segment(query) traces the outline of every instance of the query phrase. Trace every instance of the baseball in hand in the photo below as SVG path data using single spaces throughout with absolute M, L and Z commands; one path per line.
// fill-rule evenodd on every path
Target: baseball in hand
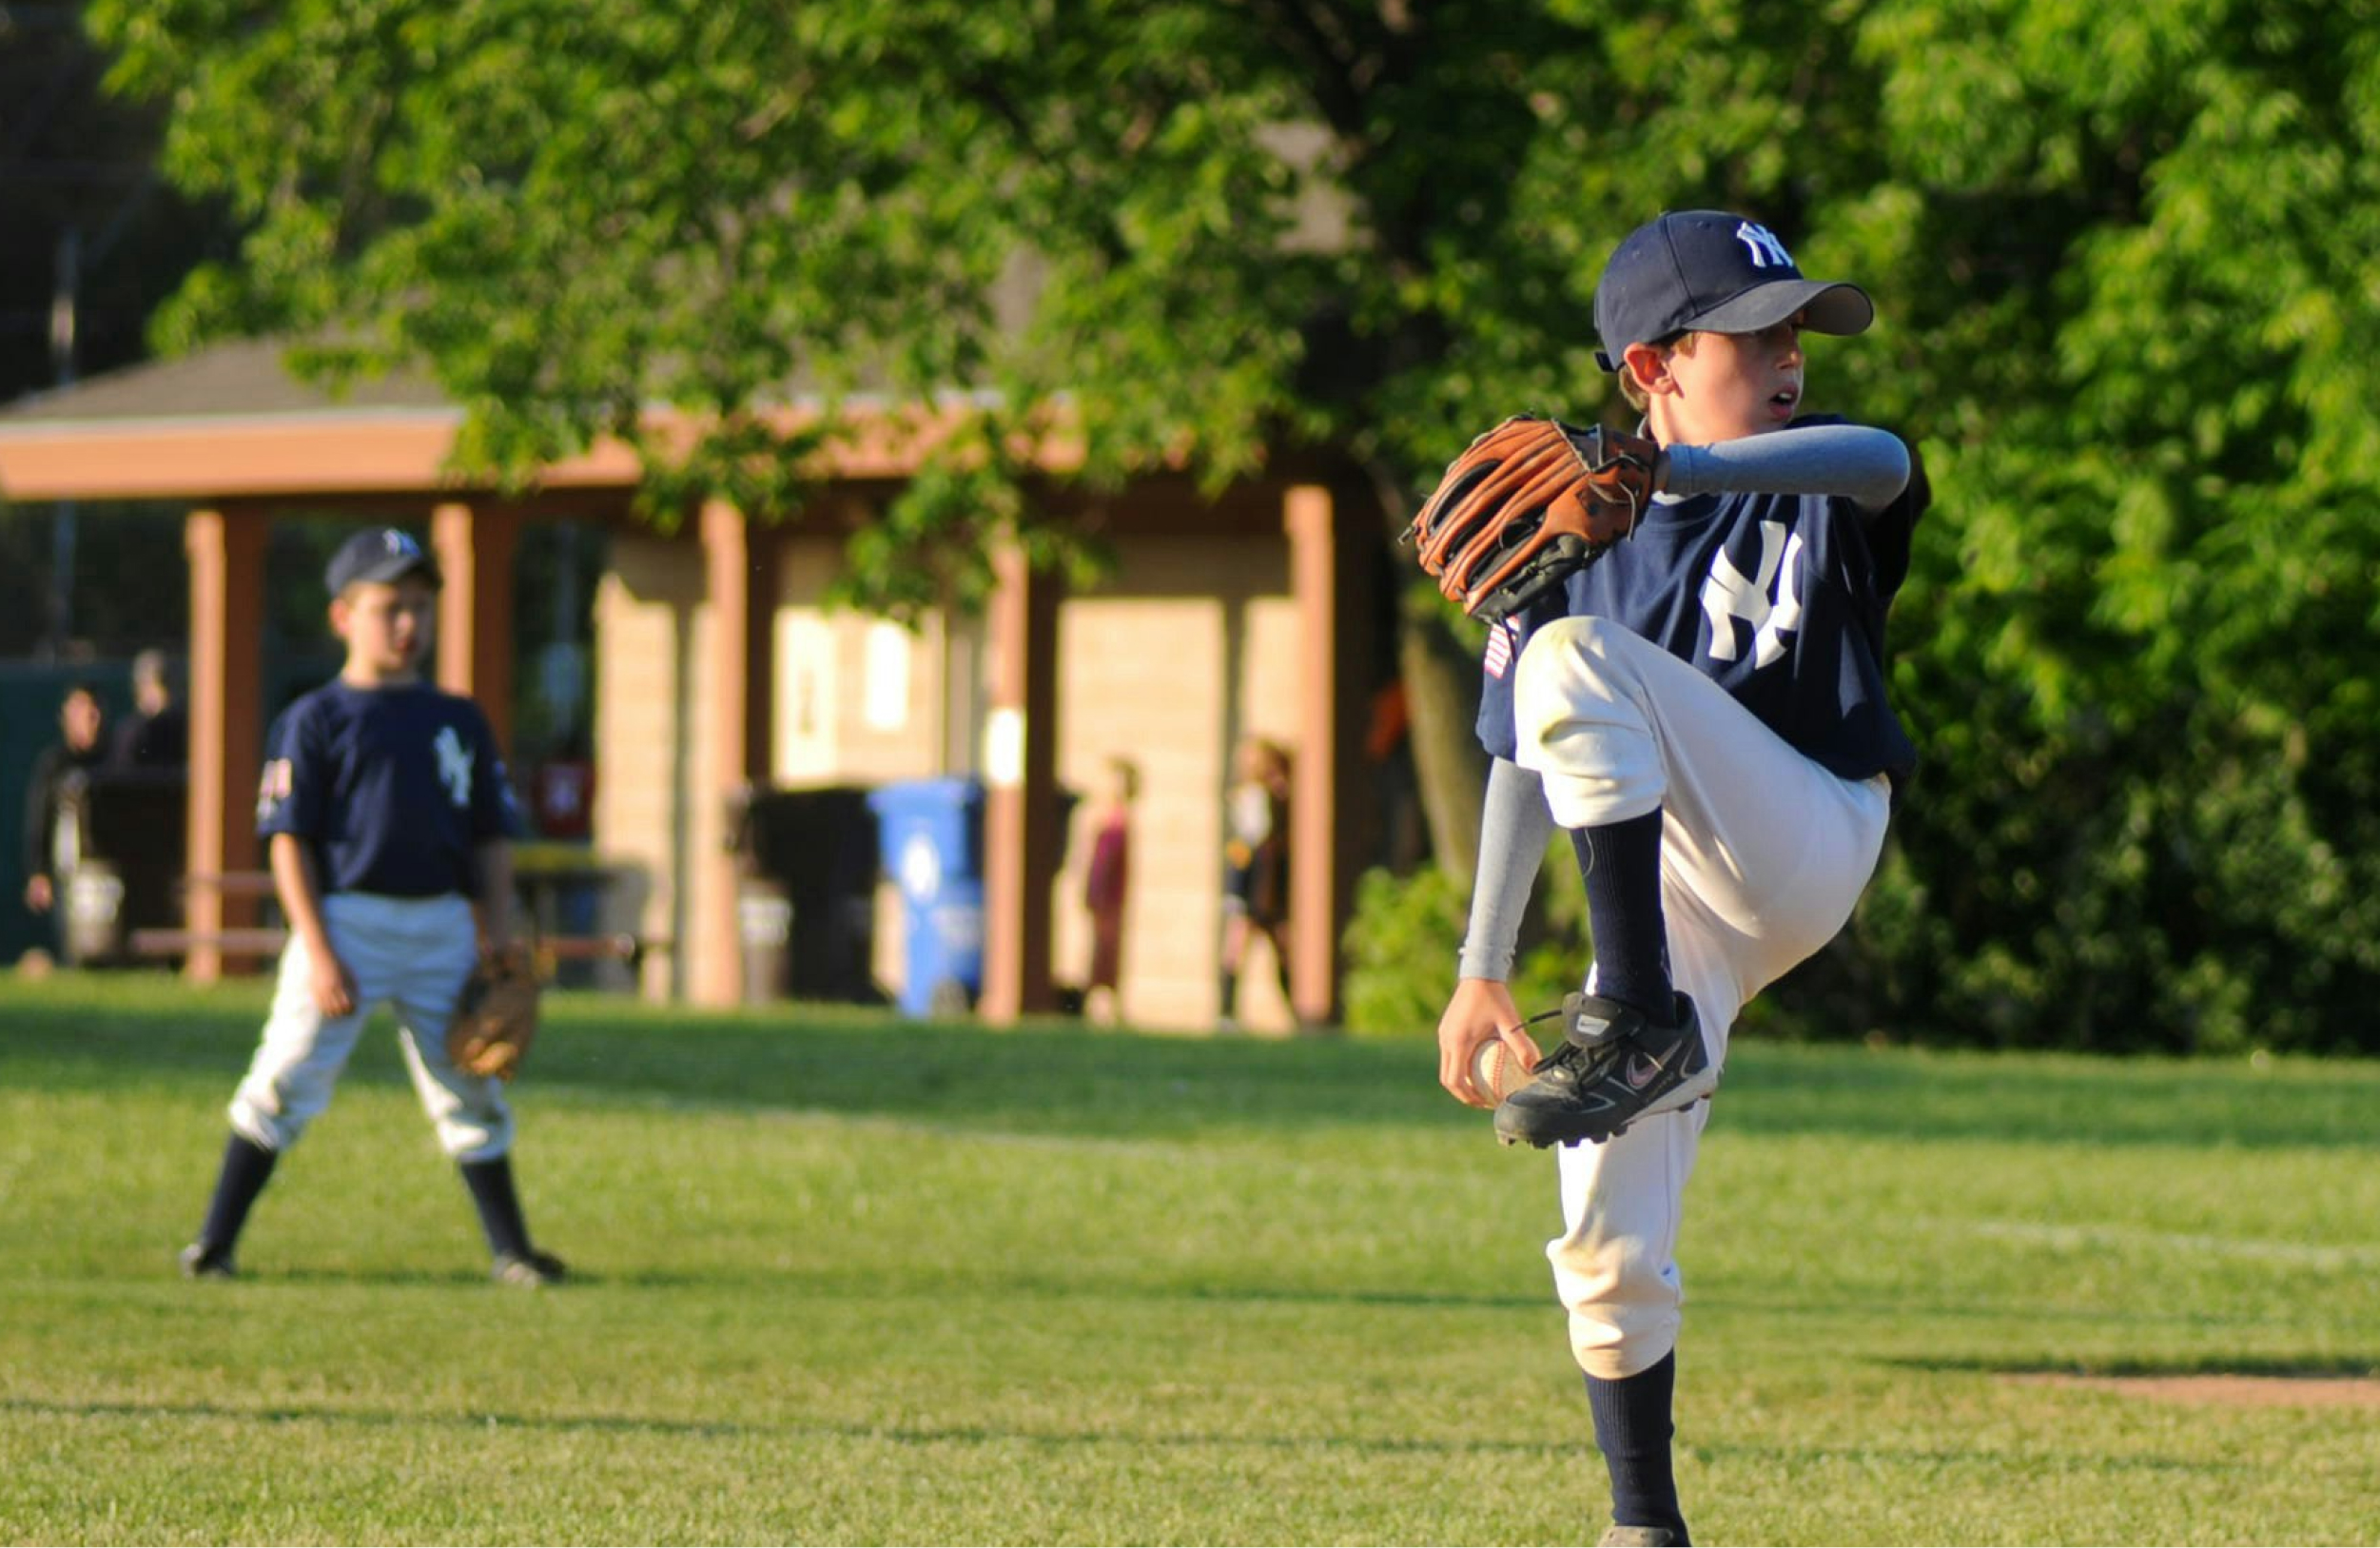
M 1492 1039 L 1480 1045 L 1473 1057 L 1472 1075 L 1474 1088 L 1498 1102 L 1529 1081 L 1530 1075 L 1501 1039 Z

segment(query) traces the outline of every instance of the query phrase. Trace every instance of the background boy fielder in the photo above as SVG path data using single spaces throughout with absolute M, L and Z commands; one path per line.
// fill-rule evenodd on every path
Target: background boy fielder
M 411 1079 L 445 1152 L 457 1162 L 483 1225 L 499 1283 L 535 1287 L 561 1280 L 563 1264 L 531 1244 L 509 1164 L 515 1124 L 498 1079 L 463 1073 L 448 1058 L 445 1033 L 459 993 L 480 956 L 509 950 L 512 871 L 508 839 L 520 829 L 517 811 L 489 726 L 476 704 L 421 681 L 439 573 L 412 537 L 394 529 L 374 529 L 349 539 L 327 566 L 330 623 L 347 650 L 341 677 L 299 698 L 276 724 L 260 794 L 259 824 L 289 930 L 270 1014 L 249 1070 L 229 1106 L 232 1131 L 205 1225 L 180 1260 L 191 1277 L 230 1276 L 240 1230 L 279 1159 L 325 1107 L 371 1009 L 384 1001 L 394 1009 Z

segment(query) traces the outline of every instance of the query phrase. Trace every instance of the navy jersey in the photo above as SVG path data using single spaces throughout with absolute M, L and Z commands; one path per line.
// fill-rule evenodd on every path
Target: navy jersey
M 1883 510 L 1863 515 L 1848 498 L 1733 493 L 1654 502 L 1631 537 L 1490 634 L 1477 731 L 1488 753 L 1510 761 L 1517 751 L 1512 692 L 1515 664 L 1533 629 L 1566 616 L 1603 617 L 1665 648 L 1712 678 L 1795 749 L 1839 776 L 1859 781 L 1883 772 L 1902 785 L 1916 765 L 1915 748 L 1887 702 L 1884 677 L 1886 612 L 1908 569 L 1912 528 L 1931 498 L 1913 450 L 1910 481 Z M 1796 424 L 1843 422 L 1830 417 L 1811 417 Z
M 259 835 L 287 833 L 309 843 L 317 855 L 322 890 L 410 897 L 478 893 L 474 848 L 485 840 L 518 836 L 522 824 L 490 726 L 475 702 L 424 684 L 363 689 L 337 680 L 303 695 L 274 724 L 259 794 Z

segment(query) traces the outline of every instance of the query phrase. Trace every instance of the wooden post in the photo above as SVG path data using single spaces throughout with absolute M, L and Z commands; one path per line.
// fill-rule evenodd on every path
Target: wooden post
M 1057 1009 L 1052 970 L 1052 896 L 1066 840 L 1055 774 L 1056 749 L 1058 581 L 1032 573 L 1022 550 L 1008 548 L 995 558 L 997 586 L 986 619 L 989 718 L 995 755 L 986 758 L 984 824 L 984 986 L 978 1010 L 984 1019 L 999 1023 Z
M 512 739 L 515 722 L 513 569 L 517 547 L 519 516 L 511 509 L 442 502 L 432 511 L 432 547 L 443 579 L 438 609 L 436 680 L 441 688 L 475 698 L 486 715 L 498 744 L 509 757 L 518 755 Z
M 734 1005 L 742 996 L 742 948 L 738 913 L 738 881 L 730 821 L 748 788 L 767 780 L 773 673 L 769 624 L 774 604 L 776 543 L 767 539 L 755 544 L 746 514 L 725 501 L 706 502 L 700 518 L 709 615 L 692 708 L 703 754 L 697 762 L 694 810 L 689 814 L 686 865 L 691 941 L 686 944 L 689 995 L 698 1005 Z
M 1338 1017 L 1339 937 L 1352 906 L 1363 802 L 1351 782 L 1359 770 L 1369 676 L 1363 669 L 1360 645 L 1372 568 L 1360 534 L 1348 534 L 1343 512 L 1330 488 L 1297 484 L 1284 497 L 1284 520 L 1300 637 L 1298 732 L 1291 807 L 1291 996 L 1301 1024 L 1331 1024 Z
M 192 509 L 185 519 L 190 586 L 189 734 L 185 874 L 213 878 L 260 867 L 254 809 L 262 764 L 262 640 L 264 554 L 268 521 L 260 512 L 227 509 Z M 186 926 L 201 937 L 216 934 L 227 926 L 253 923 L 255 900 L 228 895 L 219 884 L 191 888 L 186 898 Z M 184 958 L 186 976 L 210 983 L 222 975 L 224 956 L 218 946 L 194 946 Z

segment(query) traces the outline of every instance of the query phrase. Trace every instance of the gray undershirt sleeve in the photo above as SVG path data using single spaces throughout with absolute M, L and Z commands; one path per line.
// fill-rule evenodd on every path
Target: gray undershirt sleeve
M 1514 961 L 1520 923 L 1554 826 L 1538 774 L 1499 757 L 1492 763 L 1484 799 L 1478 857 L 1465 940 L 1458 956 L 1458 977 L 1509 981 Z
M 1726 492 L 1847 496 L 1864 511 L 1882 510 L 1903 491 L 1910 477 L 1911 460 L 1906 446 L 1890 432 L 1862 424 L 1825 424 L 1785 429 L 1704 445 L 1676 444 L 1665 448 L 1669 468 L 1664 493 L 1676 497 Z

